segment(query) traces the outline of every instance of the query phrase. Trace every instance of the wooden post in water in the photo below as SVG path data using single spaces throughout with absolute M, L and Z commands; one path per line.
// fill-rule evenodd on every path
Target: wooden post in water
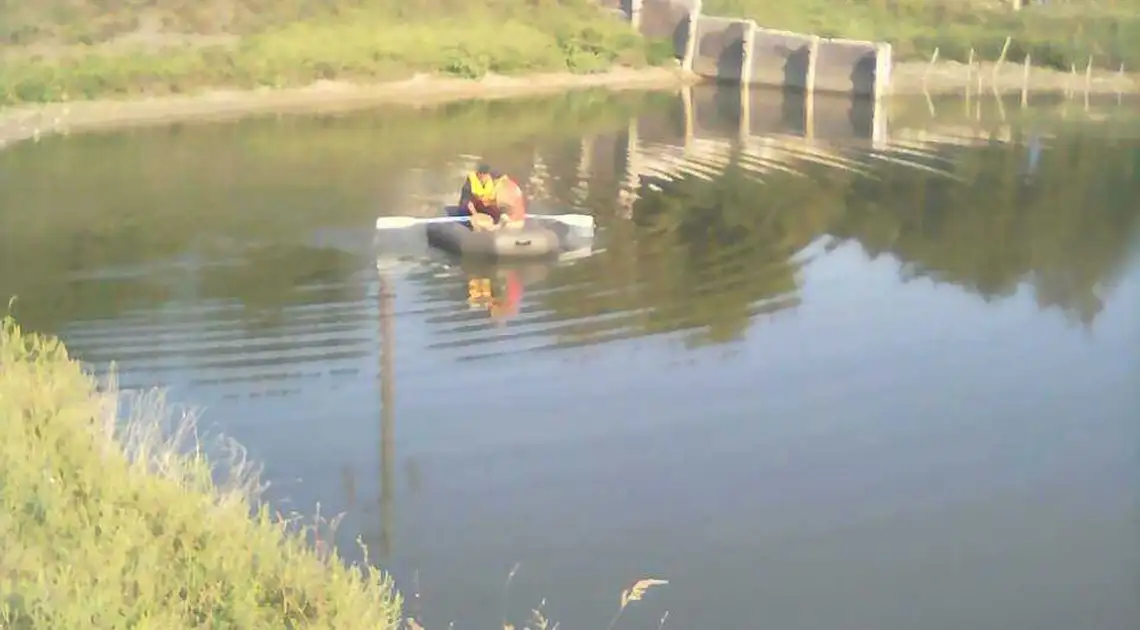
M 382 558 L 388 558 L 391 553 L 391 539 L 393 512 L 394 484 L 394 348 L 394 293 L 389 286 L 387 278 L 381 273 L 379 281 L 378 295 L 380 327 L 380 395 L 381 417 L 381 446 L 380 450 L 381 484 L 380 499 L 381 529 L 380 552 Z
M 991 80 L 991 91 L 994 97 L 1000 120 L 1005 123 L 1006 118 L 1006 114 L 1000 88 L 1000 72 L 1007 58 L 1008 50 L 1011 44 L 1012 38 L 1007 36 L 998 59 L 995 63 Z
M 1117 98 L 1117 106 L 1119 107 L 1122 103 L 1123 88 L 1124 80 L 1125 66 L 1123 62 L 1120 65 L 1117 76 L 1117 88 L 1116 92 Z
M 970 90 L 973 80 L 973 76 L 975 57 L 975 49 L 971 47 L 969 51 L 966 69 L 966 86 L 965 88 L 967 101 L 969 100 Z
M 975 74 L 976 78 L 976 86 L 974 95 L 975 101 L 979 100 L 982 89 L 983 83 L 981 68 L 981 63 L 979 60 L 978 69 Z
M 921 83 L 924 92 L 927 92 L 928 78 L 930 73 L 937 62 L 940 52 L 940 48 L 936 46 L 929 62 L 923 73 Z
M 1011 36 L 1007 36 L 998 59 L 995 63 L 991 78 L 994 90 L 998 90 L 998 78 L 1002 67 L 1007 57 L 1008 50 L 1011 44 L 1012 39 Z
M 1031 67 L 1031 55 L 1027 53 L 1024 64 L 1021 98 L 1021 105 L 1022 109 L 1026 108 L 1028 103 L 1028 99 L 1029 83 Z
M 972 47 L 969 52 L 967 65 L 965 87 L 965 96 L 964 103 L 965 115 L 968 117 L 970 113 L 970 105 L 971 89 L 973 78 L 973 70 L 975 51 Z
M 935 47 L 930 60 L 924 71 L 921 82 L 923 93 L 925 97 L 929 113 L 932 118 L 936 115 L 936 110 L 928 90 L 928 79 L 929 75 L 937 61 L 940 51 L 940 47 Z
M 1086 113 L 1089 109 L 1090 105 L 1090 99 L 1092 76 L 1092 72 L 1093 56 L 1090 55 L 1087 63 L 1085 75 L 1085 83 L 1084 106 Z
M 997 106 L 1000 119 L 1003 123 L 1006 122 L 1006 114 L 1002 95 L 999 91 L 996 82 L 992 87 L 992 92 Z

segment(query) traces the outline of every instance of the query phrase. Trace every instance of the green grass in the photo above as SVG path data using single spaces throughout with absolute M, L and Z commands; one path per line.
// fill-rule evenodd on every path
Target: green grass
M 599 72 L 618 64 L 634 67 L 667 62 L 672 55 L 668 42 L 649 42 L 590 0 L 495 0 L 474 5 L 453 0 L 430 0 L 411 9 L 395 0 L 349 0 L 319 3 L 228 0 L 212 3 L 172 0 L 63 2 L 40 0 L 29 3 L 0 3 L 0 40 L 8 42 L 0 62 L 0 104 L 7 104 L 192 92 L 207 88 L 283 87 L 303 85 L 322 79 L 375 81 L 405 78 L 420 71 L 472 78 L 488 73 L 519 74 L 544 71 Z
M 251 519 L 250 482 L 257 478 L 235 465 L 229 485 L 214 485 L 210 464 L 198 449 L 179 456 L 178 443 L 162 439 L 161 404 L 143 405 L 132 422 L 118 425 L 92 381 L 56 339 L 24 334 L 10 318 L 0 322 L 0 498 L 0 540 L 5 541 L 0 561 L 0 626 L 6 630 L 116 628 L 167 630 L 187 628 L 261 628 L 386 629 L 399 627 L 402 602 L 388 578 L 377 570 L 348 567 L 333 553 L 318 552 L 306 537 L 316 530 L 291 527 L 261 506 Z M 189 436 L 190 425 L 182 423 L 180 435 Z
M 966 62 L 972 47 L 981 59 L 996 61 L 1007 36 L 1013 37 L 1008 58 L 1019 62 L 1029 52 L 1034 64 L 1069 70 L 1072 63 L 1082 70 L 1091 55 L 1095 66 L 1116 70 L 1122 62 L 1126 68 L 1140 70 L 1140 0 L 1055 0 L 1044 6 L 1028 6 L 1019 12 L 1009 10 L 1008 3 L 991 0 L 802 0 L 784 3 L 767 0 L 704 0 L 703 11 L 710 15 L 740 16 L 754 19 L 760 26 L 814 33 L 823 36 L 878 40 L 891 42 L 897 59 L 928 59 L 937 46 L 940 58 Z

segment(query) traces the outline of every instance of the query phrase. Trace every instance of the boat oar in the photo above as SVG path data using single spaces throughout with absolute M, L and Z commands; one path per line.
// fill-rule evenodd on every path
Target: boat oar
M 381 217 L 376 220 L 376 230 L 407 228 L 430 223 L 438 223 L 464 221 L 470 218 L 467 214 L 457 216 L 449 216 L 422 218 L 403 216 Z M 527 218 L 537 218 L 557 221 L 575 228 L 590 230 L 594 229 L 594 220 L 592 216 L 581 214 L 558 214 L 556 215 L 527 215 Z

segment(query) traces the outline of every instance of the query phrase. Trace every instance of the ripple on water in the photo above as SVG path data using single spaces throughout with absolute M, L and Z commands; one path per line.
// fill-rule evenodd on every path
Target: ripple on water
M 1127 311 L 1120 296 L 1090 292 L 1112 306 L 1106 319 L 1086 289 L 1136 266 L 1126 246 L 1137 234 L 1134 205 L 1111 196 L 1136 181 L 1102 144 L 1057 138 L 1041 160 L 1040 196 L 1020 177 L 1024 151 L 999 134 L 964 129 L 911 134 L 897 124 L 887 138 L 823 139 L 781 129 L 767 135 L 728 133 L 719 141 L 697 132 L 632 139 L 625 114 L 589 138 L 504 139 L 492 161 L 598 220 L 599 252 L 570 264 L 479 267 L 432 260 L 377 276 L 372 226 L 377 214 L 423 213 L 425 200 L 451 199 L 456 175 L 485 148 L 462 146 L 465 132 L 390 138 L 411 128 L 389 113 L 292 128 L 254 127 L 210 141 L 208 128 L 194 135 L 200 170 L 164 173 L 160 157 L 181 140 L 146 135 L 124 145 L 149 159 L 114 159 L 114 147 L 92 146 L 99 173 L 73 167 L 82 185 L 40 190 L 24 202 L 37 220 L 51 218 L 48 208 L 77 208 L 78 218 L 3 240 L 12 247 L 32 241 L 28 302 L 75 307 L 58 329 L 74 353 L 104 372 L 113 360 L 124 388 L 168 385 L 265 459 L 271 479 L 294 506 L 349 506 L 343 541 L 350 554 L 357 534 L 382 543 L 383 563 L 403 579 L 420 570 L 438 615 L 494 623 L 478 599 L 501 596 L 498 574 L 520 559 L 531 573 L 517 583 L 555 589 L 569 623 L 609 612 L 616 588 L 638 573 L 659 569 L 678 584 L 669 601 L 680 627 L 744 627 L 759 617 L 784 628 L 805 626 L 800 602 L 811 593 L 820 625 L 842 626 L 855 609 L 860 627 L 908 628 L 886 616 L 906 590 L 916 618 L 973 622 L 986 601 L 997 618 L 1027 620 L 1054 602 L 1110 604 L 1109 621 L 1135 619 L 1135 600 L 1099 586 L 1135 567 L 1134 427 L 1126 421 Z M 511 270 L 523 280 L 522 308 L 502 322 L 468 303 L 468 277 L 502 279 Z M 1018 551 L 1000 562 L 961 553 L 961 546 Z M 969 591 L 1030 585 L 997 603 Z M 1057 310 L 1092 315 L 1071 327 Z M 355 477 L 350 499 L 339 489 L 344 476 Z M 150 187 L 130 187 L 145 166 Z M 377 149 L 400 146 L 399 164 Z M 1 226 L 30 231 L 37 224 L 8 221 Z

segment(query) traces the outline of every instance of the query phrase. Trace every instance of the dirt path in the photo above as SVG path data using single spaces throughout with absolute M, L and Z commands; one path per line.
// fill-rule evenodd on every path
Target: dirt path
M 162 97 L 134 100 L 104 100 L 57 103 L 0 110 L 0 147 L 23 140 L 94 129 L 171 123 L 176 121 L 228 119 L 252 114 L 297 111 L 327 112 L 352 110 L 385 103 L 401 103 L 424 105 L 469 98 L 496 99 L 560 92 L 573 89 L 600 87 L 616 90 L 641 89 L 676 89 L 695 80 L 676 68 L 623 69 L 596 74 L 582 75 L 562 73 L 512 77 L 490 75 L 478 80 L 470 80 L 420 76 L 404 81 L 371 85 L 324 81 L 304 88 L 215 91 L 192 96 Z

